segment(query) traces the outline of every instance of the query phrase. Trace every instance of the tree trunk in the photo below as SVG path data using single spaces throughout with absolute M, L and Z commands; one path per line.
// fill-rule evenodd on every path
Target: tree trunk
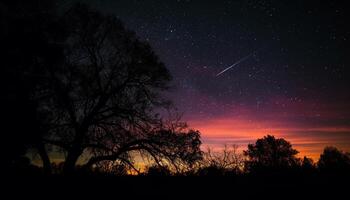
M 75 130 L 76 131 L 76 135 L 71 147 L 68 151 L 68 154 L 64 164 L 63 171 L 64 174 L 69 176 L 74 175 L 76 164 L 77 161 L 80 156 L 83 152 L 84 149 L 81 148 L 81 143 L 82 145 L 83 138 L 88 129 L 87 126 L 81 125 L 80 127 L 76 127 Z
M 77 150 L 72 150 L 70 151 L 69 151 L 66 159 L 64 164 L 63 171 L 64 174 L 69 176 L 74 174 L 76 163 L 78 159 L 81 154 L 81 152 Z
M 41 143 L 37 145 L 38 152 L 40 156 L 43 163 L 43 167 L 44 173 L 48 175 L 52 173 L 52 169 L 50 159 L 48 155 L 44 144 L 42 143 Z

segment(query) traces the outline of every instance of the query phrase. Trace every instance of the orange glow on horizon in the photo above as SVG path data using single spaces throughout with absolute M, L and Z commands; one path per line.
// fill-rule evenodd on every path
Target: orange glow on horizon
M 251 120 L 242 118 L 240 119 L 227 117 L 225 118 L 219 118 L 203 120 L 189 120 L 190 127 L 197 129 L 202 133 L 203 147 L 204 149 L 208 147 L 219 150 L 226 144 L 237 144 L 240 150 L 246 149 L 248 143 L 254 143 L 258 139 L 268 134 L 273 135 L 278 138 L 283 138 L 290 142 L 299 152 L 298 157 L 306 156 L 311 158 L 315 161 L 317 161 L 325 146 L 335 146 L 345 151 L 349 151 L 350 149 L 349 143 L 350 135 L 350 127 L 333 127 L 311 126 L 301 126 L 299 127 L 295 124 L 291 124 L 281 121 Z

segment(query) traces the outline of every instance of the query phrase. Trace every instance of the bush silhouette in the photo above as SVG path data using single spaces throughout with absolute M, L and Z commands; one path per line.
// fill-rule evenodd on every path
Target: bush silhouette
M 146 175 L 151 176 L 169 176 L 171 175 L 171 171 L 165 166 L 161 166 L 156 165 L 148 167 L 147 172 L 146 170 Z

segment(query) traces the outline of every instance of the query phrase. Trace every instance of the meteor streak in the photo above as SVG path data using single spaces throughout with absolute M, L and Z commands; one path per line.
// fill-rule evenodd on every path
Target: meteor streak
M 252 54 L 254 53 L 250 54 L 247 56 L 242 58 L 233 64 L 222 71 L 215 76 L 217 77 L 233 67 L 237 65 L 247 59 L 251 56 L 254 55 Z

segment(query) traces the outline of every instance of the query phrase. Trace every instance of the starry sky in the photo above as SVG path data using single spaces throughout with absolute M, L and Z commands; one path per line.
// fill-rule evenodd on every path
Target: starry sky
M 349 14 L 345 1 L 305 1 L 301 0 L 285 1 L 250 0 L 240 1 L 218 0 L 117 0 L 84 0 L 92 6 L 105 13 L 116 15 L 143 40 L 149 42 L 173 75 L 172 89 L 167 95 L 174 103 L 190 126 L 201 131 L 204 145 L 220 149 L 225 144 L 237 144 L 243 148 L 249 143 L 267 134 L 283 137 L 292 143 L 302 156 L 306 155 L 317 159 L 324 146 L 333 145 L 350 152 L 350 94 L 348 90 L 350 59 L 350 29 L 347 20 Z M 249 57 L 217 77 L 217 74 L 246 56 Z

